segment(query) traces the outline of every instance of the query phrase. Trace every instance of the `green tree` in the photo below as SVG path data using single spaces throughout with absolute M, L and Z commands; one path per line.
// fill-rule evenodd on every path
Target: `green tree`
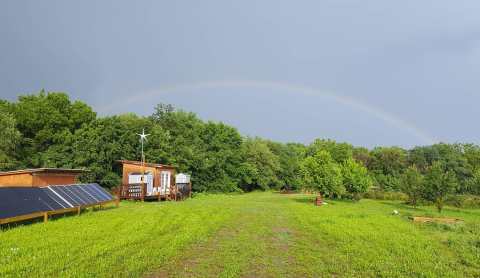
M 447 195 L 455 191 L 457 184 L 457 179 L 455 173 L 451 170 L 447 170 L 445 165 L 437 161 L 428 169 L 426 177 L 426 188 L 425 195 L 427 199 L 434 202 L 439 212 L 441 212 L 444 205 L 444 202 Z
M 355 200 L 360 200 L 361 194 L 366 192 L 370 186 L 372 186 L 373 182 L 369 174 L 367 169 L 362 165 L 354 160 L 355 159 L 350 158 L 345 161 L 342 165 L 343 184 L 346 190 L 351 197 Z
M 421 199 L 424 192 L 425 183 L 425 179 L 416 166 L 410 166 L 403 174 L 401 178 L 401 185 L 400 187 L 402 192 L 408 195 L 409 199 L 409 203 L 415 207 L 420 199 Z
M 279 159 L 270 149 L 267 143 L 263 140 L 259 138 L 247 138 L 243 144 L 243 162 L 240 169 L 241 181 L 241 186 L 243 190 L 248 191 L 259 189 L 266 190 L 277 186 L 279 182 L 276 175 L 279 171 L 280 167 Z
M 278 189 L 294 190 L 299 188 L 301 184 L 300 171 L 300 164 L 304 157 L 306 149 L 304 145 L 300 144 L 292 143 L 283 144 L 278 142 L 268 141 L 268 145 L 271 151 L 278 157 L 279 161 L 279 165 L 278 172 L 275 174 L 278 178 Z
M 15 152 L 18 145 L 21 139 L 21 133 L 17 130 L 16 125 L 16 121 L 12 114 L 9 113 L 0 109 L 0 170 L 9 170 L 14 168 L 17 166 L 18 162 L 15 157 Z
M 395 191 L 399 190 L 400 178 L 401 175 L 407 166 L 407 153 L 404 149 L 397 147 L 380 147 L 373 149 L 370 153 L 370 159 L 367 167 L 371 172 L 375 180 L 376 186 L 387 191 Z
M 465 186 L 468 192 L 468 193 L 478 195 L 480 195 L 480 169 L 478 169 L 474 171 L 472 177 L 468 179 L 465 183 Z
M 47 93 L 43 90 L 40 94 L 20 96 L 17 102 L 13 104 L 11 109 L 17 121 L 18 130 L 22 133 L 23 137 L 18 151 L 18 155 L 24 158 L 23 164 L 28 167 L 55 167 L 64 165 L 67 166 L 71 165 L 72 150 L 65 146 L 71 139 L 72 134 L 79 128 L 85 124 L 88 125 L 96 118 L 96 113 L 87 105 L 79 101 L 71 102 L 68 95 L 64 93 Z
M 305 188 L 330 197 L 337 197 L 342 195 L 346 191 L 343 185 L 342 172 L 341 167 L 334 161 L 329 152 L 320 149 L 315 155 L 306 157 L 301 164 L 301 171 L 305 186 Z
M 333 140 L 315 139 L 313 143 L 309 145 L 307 151 L 307 155 L 313 156 L 319 151 L 323 150 L 329 152 L 333 160 L 338 163 L 342 163 L 353 156 L 353 146 L 347 143 L 339 143 Z

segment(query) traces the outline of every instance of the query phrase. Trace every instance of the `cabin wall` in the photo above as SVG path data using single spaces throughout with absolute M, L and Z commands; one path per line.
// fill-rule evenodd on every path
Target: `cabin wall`
M 79 181 L 77 181 L 77 176 L 75 175 L 53 174 L 43 174 L 39 173 L 41 174 L 33 174 L 33 180 L 32 185 L 35 186 L 59 185 L 64 185 L 75 184 Z
M 169 171 L 171 175 L 171 186 L 174 185 L 175 171 L 173 168 L 160 168 L 144 166 L 143 169 L 145 172 L 152 172 L 152 173 L 154 177 L 154 181 L 153 186 L 155 187 L 159 187 L 160 185 L 160 175 L 162 171 Z M 138 165 L 130 164 L 123 164 L 122 184 L 126 185 L 127 183 L 128 185 L 128 178 L 129 174 L 134 173 L 142 173 L 142 166 Z
M 143 166 L 128 164 L 123 164 L 122 184 L 128 184 L 128 178 L 129 174 L 134 173 L 142 173 L 142 167 Z M 150 167 L 144 166 L 143 171 L 146 173 L 151 171 L 154 177 L 154 186 L 158 186 L 157 183 L 157 179 L 156 170 L 154 167 Z
M 6 175 L 0 176 L 0 187 L 9 187 L 13 186 L 18 187 L 32 187 L 33 182 L 33 178 L 31 174 L 32 173 L 22 173 L 20 174 L 16 174 Z

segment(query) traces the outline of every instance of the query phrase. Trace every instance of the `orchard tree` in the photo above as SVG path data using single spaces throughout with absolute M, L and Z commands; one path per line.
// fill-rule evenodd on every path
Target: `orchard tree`
M 410 166 L 404 173 L 401 178 L 401 183 L 400 188 L 402 192 L 409 196 L 409 203 L 415 207 L 420 199 L 421 199 L 424 192 L 425 183 L 425 179 L 416 166 Z
M 342 172 L 341 167 L 334 161 L 329 152 L 320 149 L 315 155 L 306 157 L 301 164 L 300 169 L 306 189 L 312 190 L 323 195 L 326 195 L 330 197 L 337 197 L 342 195 L 346 191 L 343 185 Z
M 428 169 L 426 179 L 426 195 L 425 195 L 427 199 L 434 202 L 439 212 L 441 212 L 444 205 L 444 202 L 448 194 L 452 193 L 455 191 L 457 184 L 457 179 L 455 173 L 451 170 L 447 170 L 445 166 L 440 162 L 434 162 L 432 166 Z
M 361 194 L 366 192 L 371 185 L 372 187 L 373 181 L 369 175 L 368 170 L 362 165 L 354 160 L 355 159 L 350 158 L 345 161 L 342 165 L 343 184 L 346 190 L 351 197 L 355 200 L 360 200 Z

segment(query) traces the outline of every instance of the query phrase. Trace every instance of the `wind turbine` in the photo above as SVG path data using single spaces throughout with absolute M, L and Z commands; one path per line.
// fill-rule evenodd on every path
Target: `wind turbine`
M 142 133 L 143 134 L 136 134 L 140 136 L 141 148 L 142 161 L 144 161 L 144 142 L 148 142 L 147 137 L 147 136 L 151 135 L 149 134 L 145 134 L 145 130 L 143 128 Z
M 136 134 L 140 136 L 141 148 L 141 159 L 142 175 L 141 179 L 142 183 L 142 187 L 143 185 L 145 172 L 144 174 L 144 165 L 145 161 L 144 150 L 144 142 L 148 142 L 147 136 L 151 135 L 149 134 L 145 134 L 145 130 L 143 128 L 142 133 L 143 134 Z

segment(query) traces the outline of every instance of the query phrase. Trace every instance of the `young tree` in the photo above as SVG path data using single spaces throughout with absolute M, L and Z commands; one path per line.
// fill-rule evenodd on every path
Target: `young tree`
M 424 191 L 425 181 L 424 177 L 420 172 L 416 166 L 410 166 L 401 177 L 401 183 L 400 187 L 402 192 L 408 195 L 409 199 L 409 203 L 415 207 L 421 198 Z
M 343 184 L 347 192 L 351 195 L 354 200 L 360 200 L 362 193 L 366 192 L 369 187 L 372 186 L 373 182 L 371 178 L 368 173 L 368 170 L 363 166 L 351 158 L 348 158 L 342 165 Z
M 345 191 L 343 183 L 341 167 L 334 161 L 329 152 L 324 150 L 320 150 L 313 156 L 306 157 L 301 164 L 300 169 L 304 182 L 306 188 L 330 197 L 341 196 Z
M 443 207 L 446 196 L 450 193 L 454 192 L 457 185 L 457 181 L 455 173 L 451 170 L 447 170 L 445 166 L 440 162 L 434 162 L 432 166 L 428 169 L 426 179 L 426 198 L 434 202 L 439 212 L 441 212 Z

